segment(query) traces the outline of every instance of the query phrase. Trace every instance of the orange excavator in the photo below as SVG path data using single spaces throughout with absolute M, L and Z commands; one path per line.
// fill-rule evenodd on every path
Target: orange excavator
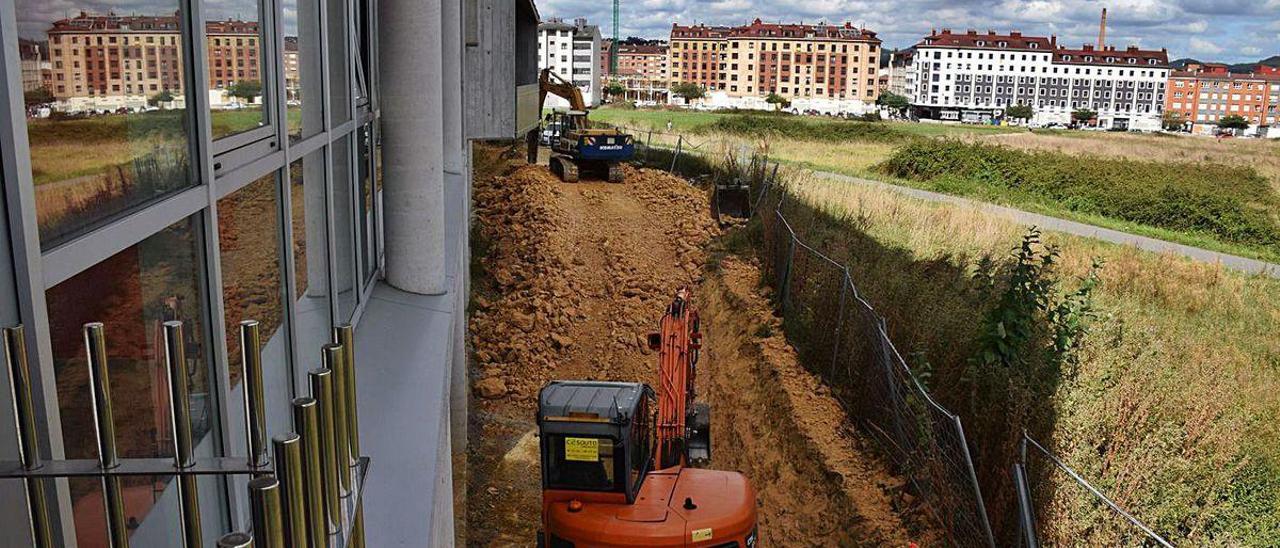
M 543 491 L 542 526 L 537 545 L 544 548 L 699 547 L 722 548 L 754 548 L 758 539 L 756 495 L 747 479 L 740 473 L 699 468 L 711 459 L 710 406 L 695 401 L 695 376 L 701 341 L 698 316 L 687 289 L 680 289 L 660 322 L 660 332 L 650 334 L 647 343 L 659 356 L 658 391 L 643 383 L 586 381 L 552 381 L 540 391 L 538 413 Z

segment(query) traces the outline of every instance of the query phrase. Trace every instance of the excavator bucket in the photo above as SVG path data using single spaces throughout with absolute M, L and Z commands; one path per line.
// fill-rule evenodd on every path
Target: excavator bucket
M 717 222 L 723 225 L 728 223 L 728 218 L 734 218 L 745 219 L 751 217 L 750 187 L 737 178 L 727 183 L 718 182 L 714 188 L 712 200 L 713 213 Z

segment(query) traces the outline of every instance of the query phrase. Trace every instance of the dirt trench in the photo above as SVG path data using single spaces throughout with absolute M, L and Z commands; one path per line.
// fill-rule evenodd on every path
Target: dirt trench
M 707 343 L 700 371 L 701 394 L 713 407 L 713 467 L 739 470 L 749 477 L 759 496 L 761 534 L 766 546 L 819 546 L 906 545 L 908 540 L 892 494 L 902 484 L 865 453 L 857 436 L 844 427 L 843 414 L 825 389 L 797 365 L 755 284 L 753 266 L 731 258 L 707 269 L 707 250 L 720 232 L 709 218 L 706 193 L 660 171 L 627 169 L 625 185 L 598 182 L 560 183 L 542 166 L 524 166 L 507 175 L 476 181 L 477 253 L 481 254 L 470 326 L 473 392 L 467 461 L 466 545 L 475 547 L 532 546 L 539 523 L 540 485 L 534 418 L 537 390 L 551 379 L 655 380 L 656 358 L 643 343 L 677 288 L 688 285 L 699 291 Z

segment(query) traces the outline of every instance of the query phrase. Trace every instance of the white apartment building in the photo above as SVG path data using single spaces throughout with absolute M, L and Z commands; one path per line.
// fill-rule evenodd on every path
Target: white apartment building
M 1158 130 L 1170 71 L 1167 52 L 1163 50 L 1142 50 L 1132 46 L 1122 50 L 1112 46 L 1100 48 L 1087 44 L 1078 49 L 1059 47 L 1056 37 L 1023 36 L 1019 31 L 1001 35 L 989 30 L 985 35 L 972 30 L 960 35 L 945 29 L 924 38 L 915 48 L 914 71 L 917 77 L 910 95 L 915 114 L 922 118 L 980 123 L 1001 117 L 1008 106 L 1029 105 L 1036 111 L 1032 123 L 1070 123 L 1072 112 L 1083 109 L 1095 111 L 1097 116 L 1093 124 L 1106 129 Z
M 577 18 L 571 25 L 558 18 L 552 18 L 538 26 L 538 54 L 539 70 L 549 68 L 560 77 L 573 83 L 581 90 L 585 103 L 590 107 L 598 106 L 602 100 L 601 69 L 598 62 L 601 54 L 601 35 L 598 26 L 587 24 L 586 18 Z M 568 102 L 560 97 L 548 95 L 545 106 L 551 108 L 568 106 Z

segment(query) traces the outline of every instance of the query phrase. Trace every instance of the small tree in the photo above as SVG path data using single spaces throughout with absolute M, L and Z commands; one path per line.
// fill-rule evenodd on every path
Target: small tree
M 27 108 L 53 103 L 56 99 L 50 90 L 46 87 L 40 87 L 35 89 L 24 92 L 24 103 Z
M 876 100 L 876 104 L 901 114 L 907 110 L 910 106 L 910 102 L 908 98 L 904 96 L 890 92 L 883 92 Z
M 771 92 L 765 99 L 766 103 L 773 104 L 776 112 L 787 106 L 790 102 L 782 96 Z
M 625 86 L 616 80 L 612 80 L 604 86 L 603 91 L 607 96 L 615 98 L 624 94 L 626 90 Z
M 1086 108 L 1076 109 L 1072 114 L 1072 120 L 1078 124 L 1086 124 L 1097 117 L 1097 112 Z
M 1217 125 L 1220 130 L 1227 130 L 1231 131 L 1248 129 L 1250 123 L 1246 119 L 1238 115 L 1227 115 L 1219 119 Z
M 1185 126 L 1186 118 L 1181 112 L 1167 111 L 1162 114 L 1161 121 L 1163 129 L 1167 131 L 1181 131 Z
M 1010 106 L 1005 109 L 1005 116 L 1008 118 L 1027 121 L 1034 117 L 1034 109 L 1029 105 L 1018 104 Z
M 256 97 L 260 95 L 262 91 L 262 84 L 258 81 L 243 81 L 232 84 L 228 89 L 228 94 L 233 97 L 242 99 L 246 102 L 253 103 Z
M 678 97 L 683 98 L 687 103 L 691 101 L 705 97 L 705 89 L 701 86 L 695 83 L 689 82 L 676 83 L 671 88 L 671 93 Z
M 170 90 L 164 90 L 148 98 L 148 104 L 152 106 L 157 106 L 163 103 L 168 103 L 174 101 L 174 96 Z

